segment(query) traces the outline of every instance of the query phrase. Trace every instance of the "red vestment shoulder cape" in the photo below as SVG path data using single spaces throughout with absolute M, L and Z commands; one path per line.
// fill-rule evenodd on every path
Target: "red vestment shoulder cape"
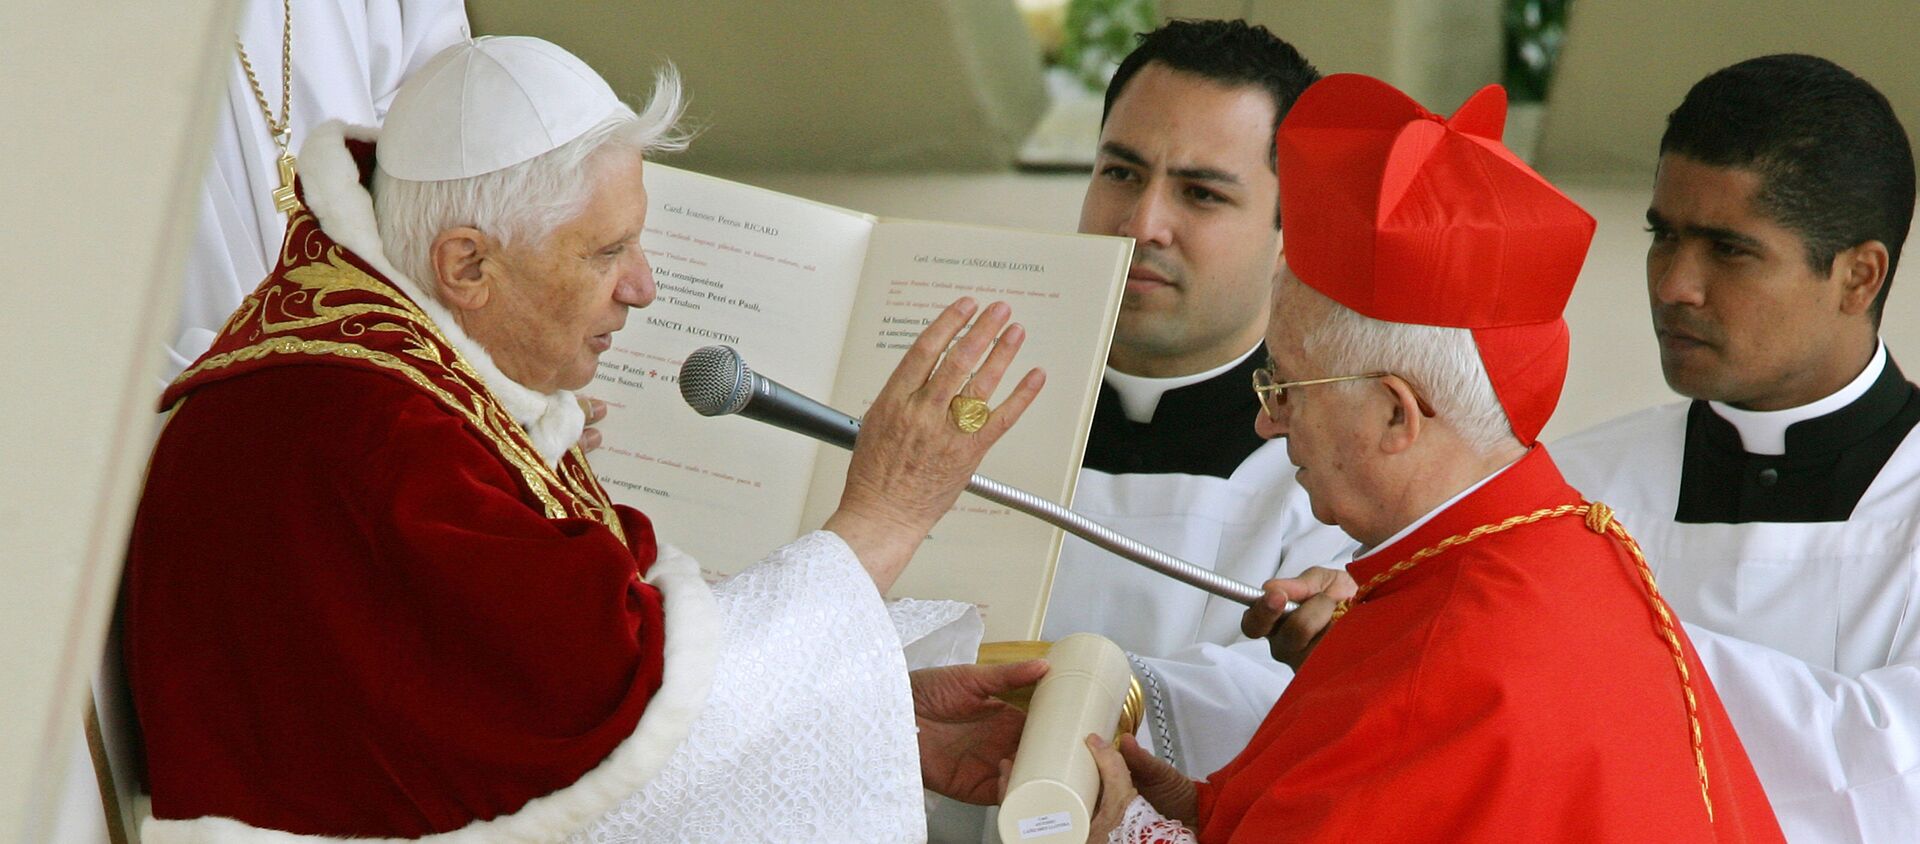
M 408 297 L 299 210 L 293 215 L 278 268 L 231 318 L 213 347 L 166 392 L 162 405 L 176 408 L 156 447 L 131 537 L 126 585 L 126 661 L 146 748 L 147 774 L 156 819 L 233 818 L 249 826 L 315 835 L 419 837 L 513 814 L 530 801 L 573 785 L 631 736 L 663 679 L 663 604 L 660 590 L 642 579 L 657 557 L 652 528 L 639 512 L 611 504 L 576 448 L 551 468 L 434 323 Z
M 1703 801 L 1680 676 L 1631 558 L 1621 543 L 1590 530 L 1581 518 L 1563 516 L 1491 534 L 1428 558 L 1381 585 L 1332 626 L 1241 755 L 1199 787 L 1202 842 L 1645 841 L 1676 842 L 1779 841 L 1783 839 L 1756 776 L 1694 651 L 1677 624 L 1697 701 L 1713 814 Z M 1535 510 L 1582 501 L 1539 447 L 1402 540 L 1354 562 L 1349 571 L 1360 584 L 1442 539 Z

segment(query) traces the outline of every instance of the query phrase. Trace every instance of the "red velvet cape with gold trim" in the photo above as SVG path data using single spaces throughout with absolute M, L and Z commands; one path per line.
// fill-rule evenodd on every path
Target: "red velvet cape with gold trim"
M 344 367 L 401 379 L 434 397 L 444 408 L 462 418 L 515 474 L 548 517 L 570 516 L 598 520 L 624 539 L 623 529 L 606 494 L 577 449 L 569 449 L 556 468 L 544 465 L 525 433 L 492 396 L 484 382 L 422 310 L 361 259 L 329 238 L 312 214 L 303 209 L 294 211 L 275 272 L 229 318 L 209 350 L 163 393 L 162 410 L 170 408 L 201 387 L 276 366 L 304 363 Z M 370 145 L 357 146 L 370 155 Z
M 568 788 L 631 736 L 662 680 L 662 593 L 642 578 L 657 555 L 651 526 L 639 512 L 611 504 L 576 449 L 551 468 L 420 307 L 326 234 L 312 215 L 296 211 L 276 270 L 228 322 L 217 342 L 163 397 L 174 413 L 155 449 L 131 538 L 126 589 L 128 670 L 146 746 L 148 782 L 157 819 L 228 817 L 257 828 L 327 836 L 421 836 L 513 814 L 534 799 Z

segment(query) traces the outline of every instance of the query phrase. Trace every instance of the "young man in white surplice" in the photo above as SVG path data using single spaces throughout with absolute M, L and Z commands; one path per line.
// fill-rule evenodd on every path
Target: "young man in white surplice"
M 1699 81 L 1669 118 L 1649 209 L 1648 296 L 1666 382 L 1689 400 L 1628 415 L 1551 445 L 1570 482 L 1617 511 L 1641 543 L 1666 595 L 1694 640 L 1789 840 L 1800 842 L 1910 842 L 1920 825 L 1920 436 L 1920 396 L 1877 335 L 1916 197 L 1909 139 L 1888 102 L 1872 85 L 1826 59 L 1780 54 L 1737 63 Z

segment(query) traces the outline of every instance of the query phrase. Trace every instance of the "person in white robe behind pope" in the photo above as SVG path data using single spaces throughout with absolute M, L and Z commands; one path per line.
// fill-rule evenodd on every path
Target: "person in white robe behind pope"
M 228 315 L 273 268 L 288 218 L 273 199 L 281 180 L 277 165 L 282 152 L 298 152 L 311 130 L 335 118 L 360 125 L 379 126 L 403 82 L 431 58 L 468 35 L 467 14 L 460 0 L 396 0 L 372 3 L 332 0 L 294 4 L 289 0 L 247 0 L 235 23 L 236 44 L 211 139 L 211 153 L 195 204 L 195 227 L 187 252 L 178 317 L 162 344 L 166 359 L 156 389 L 161 389 L 205 352 Z
M 993 763 L 942 749 L 948 722 L 1018 729 L 1018 715 L 986 694 L 1037 680 L 1042 663 L 915 676 L 913 687 L 882 595 L 996 440 L 1021 416 L 1045 378 L 1028 371 L 976 431 L 959 420 L 993 396 L 1025 336 L 1003 303 L 954 302 L 925 329 L 866 415 L 839 509 L 817 530 L 714 587 L 635 510 L 610 503 L 578 448 L 584 413 L 571 391 L 586 384 L 629 310 L 653 301 L 652 275 L 640 245 L 647 209 L 642 155 L 678 146 L 679 81 L 663 73 L 644 112 L 635 115 L 584 62 L 537 38 L 488 38 L 454 45 L 419 70 L 399 91 L 382 133 L 335 124 L 314 129 L 300 155 L 299 200 L 275 269 L 161 399 L 171 416 L 155 449 L 129 544 L 126 655 L 154 812 L 142 831 L 149 844 L 196 841 L 914 840 L 926 836 L 919 767 L 948 791 L 993 787 Z M 663 536 L 724 525 L 661 525 Z

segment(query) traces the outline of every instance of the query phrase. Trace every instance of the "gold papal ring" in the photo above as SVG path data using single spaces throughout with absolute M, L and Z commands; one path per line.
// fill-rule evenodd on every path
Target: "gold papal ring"
M 991 413 L 988 403 L 982 399 L 963 395 L 957 395 L 949 402 L 949 416 L 955 427 L 965 433 L 975 433 L 985 425 Z

